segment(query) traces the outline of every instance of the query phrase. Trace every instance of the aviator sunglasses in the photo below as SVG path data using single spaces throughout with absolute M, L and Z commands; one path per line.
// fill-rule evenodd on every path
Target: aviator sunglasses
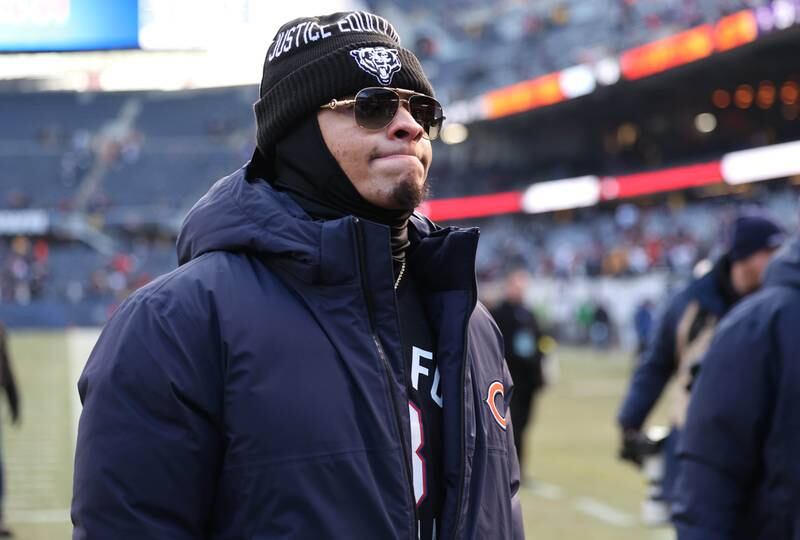
M 384 128 L 392 122 L 399 108 L 401 102 L 406 104 L 411 115 L 414 119 L 423 129 L 423 135 L 426 139 L 434 140 L 438 137 L 444 118 L 441 104 L 435 99 L 426 95 L 393 88 L 381 87 L 368 87 L 360 90 L 353 99 L 338 100 L 334 99 L 319 108 L 335 110 L 342 107 L 353 107 L 356 122 L 360 127 L 371 130 L 376 130 Z M 410 94 L 407 98 L 401 96 L 399 92 Z

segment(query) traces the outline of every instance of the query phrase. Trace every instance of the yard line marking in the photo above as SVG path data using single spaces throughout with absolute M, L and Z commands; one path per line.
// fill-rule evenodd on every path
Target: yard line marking
M 8 512 L 8 522 L 14 524 L 38 524 L 61 523 L 67 523 L 71 522 L 69 509 L 54 509 L 50 510 L 20 510 Z
M 619 527 L 628 528 L 634 526 L 636 520 L 630 515 L 626 513 L 594 499 L 587 497 L 579 497 L 574 500 L 573 504 L 576 509 L 588 515 L 612 525 Z
M 72 329 L 67 331 L 67 346 L 69 353 L 69 370 L 71 389 L 71 408 L 73 420 L 73 444 L 77 437 L 77 429 L 82 407 L 77 389 L 77 383 L 90 353 L 100 334 L 100 329 L 90 328 L 80 328 L 78 329 Z
M 525 489 L 535 495 L 550 500 L 560 500 L 564 498 L 564 490 L 559 486 L 543 482 L 536 480 L 538 481 L 529 481 L 524 484 L 524 489 Z

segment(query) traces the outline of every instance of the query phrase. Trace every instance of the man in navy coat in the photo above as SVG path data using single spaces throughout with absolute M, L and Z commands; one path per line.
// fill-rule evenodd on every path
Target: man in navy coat
M 796 238 L 785 246 L 768 268 L 762 290 L 745 300 L 723 319 L 704 361 L 696 383 L 696 394 L 691 402 L 679 450 L 680 468 L 674 519 L 680 540 L 800 540 L 800 239 Z
M 621 457 L 635 461 L 641 460 L 636 449 L 641 445 L 643 424 L 669 382 L 674 378 L 678 381 L 671 416 L 672 430 L 664 445 L 665 467 L 662 489 L 663 502 L 668 506 L 674 499 L 674 483 L 677 476 L 677 464 L 675 450 L 685 418 L 693 375 L 700 364 L 720 320 L 740 299 L 757 290 L 761 284 L 764 269 L 784 238 L 781 228 L 772 220 L 762 215 L 742 214 L 733 224 L 727 249 L 708 273 L 690 283 L 683 291 L 671 298 L 652 335 L 632 377 L 627 394 L 618 414 L 618 421 L 622 434 Z
M 179 268 L 131 295 L 107 324 L 78 383 L 83 409 L 78 432 L 72 510 L 75 539 L 429 539 L 510 539 L 524 536 L 518 499 L 519 473 L 508 406 L 512 385 L 503 357 L 500 333 L 476 295 L 475 260 L 478 229 L 440 228 L 413 210 L 425 197 L 432 145 L 444 116 L 417 58 L 402 46 L 391 23 L 370 13 L 350 12 L 292 20 L 280 29 L 267 52 L 256 112 L 258 146 L 249 164 L 217 182 L 186 216 L 178 240 Z

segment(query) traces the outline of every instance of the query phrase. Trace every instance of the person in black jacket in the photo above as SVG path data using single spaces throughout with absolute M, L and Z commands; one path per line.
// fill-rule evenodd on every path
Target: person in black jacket
M 543 354 L 540 348 L 542 333 L 534 313 L 524 303 L 524 296 L 529 284 L 529 275 L 523 270 L 515 270 L 506 277 L 504 300 L 491 312 L 503 336 L 506 361 L 514 384 L 514 391 L 511 401 L 511 415 L 515 428 L 515 444 L 521 468 L 524 473 L 524 438 L 534 416 L 536 397 L 538 393 L 544 386 L 545 381 L 543 371 Z
M 400 38 L 388 20 L 361 11 L 295 19 L 282 26 L 267 51 L 257 104 L 257 147 L 249 164 L 219 181 L 187 213 L 177 241 L 179 267 L 135 292 L 119 307 L 103 331 L 77 384 L 83 405 L 77 440 L 72 508 L 75 539 L 131 540 L 266 539 L 516 539 L 524 537 L 518 493 L 519 472 L 508 405 L 512 389 L 497 327 L 477 298 L 475 263 L 478 229 L 441 228 L 414 210 L 425 197 L 433 146 L 445 115 L 417 58 L 400 44 Z
M 742 302 L 722 320 L 698 375 L 679 448 L 680 468 L 674 517 L 679 540 L 799 540 L 800 533 L 800 238 L 795 238 L 786 245 L 767 268 L 763 289 Z
M 11 360 L 8 352 L 7 343 L 7 334 L 5 326 L 0 321 L 0 384 L 7 397 L 10 410 L 11 418 L 13 424 L 18 424 L 20 420 L 19 396 L 16 383 L 11 366 Z M 5 476 L 2 463 L 0 460 L 0 537 L 8 537 L 13 535 L 7 527 L 4 520 L 3 505 L 5 498 Z
M 781 228 L 772 220 L 762 215 L 740 215 L 734 222 L 727 251 L 715 263 L 709 272 L 693 281 L 682 291 L 670 299 L 635 370 L 617 418 L 622 434 L 621 457 L 638 463 L 641 459 L 637 449 L 642 447 L 642 425 L 669 382 L 674 376 L 678 382 L 672 410 L 672 430 L 665 444 L 665 469 L 663 481 L 663 499 L 668 504 L 674 500 L 674 483 L 677 476 L 675 449 L 685 417 L 692 377 L 712 339 L 719 320 L 743 297 L 757 290 L 760 286 L 764 269 L 784 238 Z

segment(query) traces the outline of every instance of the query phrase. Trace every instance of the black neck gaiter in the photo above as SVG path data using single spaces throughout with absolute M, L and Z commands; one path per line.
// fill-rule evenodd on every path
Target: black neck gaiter
M 412 210 L 391 210 L 378 207 L 368 202 L 360 195 L 328 149 L 322 136 L 316 116 L 311 115 L 276 143 L 273 163 L 272 184 L 276 189 L 287 193 L 313 218 L 327 220 L 352 215 L 389 226 L 391 230 L 392 257 L 398 264 L 405 260 L 405 251 L 409 244 L 407 226 Z

